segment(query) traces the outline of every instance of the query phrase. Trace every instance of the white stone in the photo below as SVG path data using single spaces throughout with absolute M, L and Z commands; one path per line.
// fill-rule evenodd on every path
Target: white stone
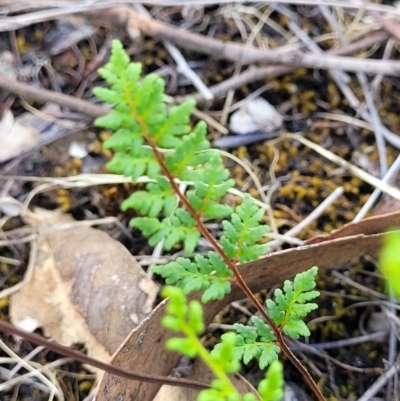
M 86 149 L 86 144 L 82 142 L 73 141 L 70 145 L 68 150 L 68 154 L 72 157 L 80 159 L 82 159 L 88 155 L 88 153 Z
M 241 108 L 232 114 L 230 121 L 230 129 L 233 133 L 242 134 L 251 133 L 257 131 L 274 131 L 282 127 L 283 117 L 269 102 L 262 98 L 258 97 L 245 103 Z

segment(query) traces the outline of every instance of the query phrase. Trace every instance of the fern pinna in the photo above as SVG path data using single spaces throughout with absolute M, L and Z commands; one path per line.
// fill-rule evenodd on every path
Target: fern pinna
M 276 290 L 274 300 L 267 300 L 268 313 L 244 282 L 237 268 L 237 264 L 257 259 L 266 251 L 266 246 L 260 243 L 269 227 L 262 223 L 263 213 L 250 195 L 244 195 L 242 204 L 234 210 L 221 201 L 234 184 L 218 150 L 211 149 L 206 137 L 206 125 L 202 120 L 193 127 L 189 119 L 195 102 L 189 100 L 177 106 L 168 108 L 164 98 L 164 81 L 154 73 L 141 78 L 141 63 L 131 63 L 120 42 L 113 41 L 110 62 L 98 71 L 108 84 L 109 88 L 95 88 L 94 95 L 113 106 L 111 112 L 95 121 L 97 125 L 115 132 L 103 145 L 114 150 L 114 156 L 107 166 L 110 171 L 130 177 L 134 183 L 139 177 L 147 176 L 150 181 L 144 190 L 135 192 L 122 203 L 123 210 L 132 208 L 142 215 L 132 219 L 130 225 L 140 230 L 152 246 L 165 239 L 164 248 L 168 250 L 181 243 L 187 256 L 162 266 L 158 266 L 153 270 L 165 279 L 166 284 L 176 286 L 163 292 L 170 297 L 169 311 L 163 323 L 169 328 L 182 333 L 184 338 L 170 340 L 168 347 L 204 359 L 217 377 L 211 388 L 200 393 L 198 400 L 252 400 L 251 395 L 240 396 L 225 377 L 227 373 L 237 372 L 239 359 L 247 363 L 256 356 L 262 369 L 271 364 L 272 369 L 259 389 L 263 400 L 279 400 L 282 395 L 282 373 L 280 364 L 276 360 L 281 349 L 301 372 L 320 400 L 325 399 L 309 374 L 286 345 L 282 336 L 282 331 L 293 338 L 309 334 L 307 327 L 301 319 L 310 311 L 316 308 L 315 304 L 307 303 L 319 294 L 313 291 L 317 267 L 296 277 L 294 283 L 285 282 L 284 291 Z M 235 325 L 236 333 L 227 333 L 211 354 L 200 347 L 197 337 L 203 330 L 200 304 L 187 304 L 185 295 L 193 291 L 202 291 L 202 302 L 221 299 L 228 293 L 233 277 L 255 305 L 264 320 L 254 317 L 251 326 Z M 206 227 L 205 222 L 211 219 L 222 219 L 223 232 L 218 242 Z M 214 250 L 205 255 L 192 256 L 202 236 L 207 240 Z M 185 194 L 178 189 L 182 180 L 191 186 Z M 271 384 L 271 378 L 280 383 L 278 387 Z

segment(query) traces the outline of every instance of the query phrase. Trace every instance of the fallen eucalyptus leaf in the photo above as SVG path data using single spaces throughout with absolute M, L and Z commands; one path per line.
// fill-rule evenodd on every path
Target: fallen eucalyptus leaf
M 153 401 L 195 401 L 200 391 L 192 389 L 173 386 L 163 385 L 160 389 Z M 189 375 L 188 375 L 183 378 L 199 381 L 208 384 L 212 382 L 215 378 L 215 377 L 206 364 L 201 359 L 196 359 Z M 259 399 L 259 395 L 256 390 L 244 377 L 239 374 L 235 374 L 229 377 L 233 384 L 242 396 L 248 393 L 252 393 Z
M 31 331 L 40 326 L 46 335 L 67 346 L 77 343 L 84 343 L 90 356 L 107 361 L 133 328 L 134 328 L 150 313 L 158 291 L 158 287 L 146 275 L 126 248 L 103 231 L 89 227 L 76 227 L 53 233 L 37 239 L 38 252 L 32 279 L 17 293 L 10 297 L 10 318 L 13 324 L 25 328 L 28 321 Z M 30 214 L 30 223 L 36 226 L 39 233 L 57 223 L 70 223 L 75 221 L 69 216 L 58 212 L 37 209 L 34 214 Z

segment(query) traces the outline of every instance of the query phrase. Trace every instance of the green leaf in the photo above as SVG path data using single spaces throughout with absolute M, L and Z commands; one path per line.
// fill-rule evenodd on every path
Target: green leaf
M 115 131 L 121 127 L 121 123 L 125 117 L 125 115 L 117 111 L 111 111 L 111 112 L 105 115 L 100 117 L 95 120 L 95 125 L 99 127 L 107 128 Z
M 94 92 L 95 96 L 107 103 L 112 105 L 120 103 L 124 101 L 125 97 L 123 93 L 117 92 L 117 91 L 106 88 L 105 88 L 98 87 L 93 89 L 93 94 Z
M 189 311 L 188 324 L 192 331 L 197 335 L 201 334 L 204 331 L 205 327 L 203 319 L 203 312 L 202 307 L 200 303 L 196 301 L 191 301 L 189 304 Z
M 223 335 L 221 338 L 222 341 L 215 347 L 211 353 L 212 359 L 217 362 L 220 367 L 224 370 L 224 372 L 232 374 L 238 371 L 240 366 L 239 362 L 234 358 L 235 352 L 236 334 L 231 332 Z
M 310 332 L 306 324 L 301 320 L 290 318 L 289 318 L 287 322 L 283 327 L 283 332 L 290 337 L 294 339 L 298 339 L 301 336 L 310 336 Z
M 173 209 L 177 204 L 177 200 L 168 180 L 163 177 L 158 177 L 155 183 L 150 183 L 146 185 L 147 191 L 137 191 L 131 194 L 121 205 L 121 209 L 125 211 L 129 209 L 139 210 L 142 215 L 147 215 L 150 217 L 157 217 L 162 210 L 165 216 L 171 215 Z M 196 246 L 197 242 L 193 245 Z
M 111 46 L 111 51 L 110 64 L 116 67 L 119 71 L 124 72 L 128 66 L 128 65 L 130 61 L 129 57 L 123 48 L 123 47 L 122 43 L 118 40 L 113 40 Z
M 212 300 L 222 300 L 231 290 L 231 286 L 230 282 L 225 278 L 218 278 L 216 277 L 210 281 L 209 287 L 205 289 L 201 299 L 204 304 Z
M 132 219 L 130 223 L 131 226 L 140 229 L 145 236 L 149 237 L 149 246 L 156 246 L 161 240 L 165 240 L 164 244 L 164 248 L 169 251 L 172 247 L 181 242 L 184 242 L 184 251 L 189 254 L 193 253 L 200 239 L 200 234 L 195 226 L 196 222 L 190 215 L 188 212 L 178 207 L 175 211 L 175 215 L 164 218 L 161 222 L 159 219 L 147 217 L 140 217 Z
M 387 285 L 387 289 L 393 291 L 395 296 L 400 297 L 400 251 L 399 253 L 400 245 L 400 233 L 397 231 L 392 231 L 400 228 L 392 227 L 390 231 L 384 236 L 383 241 L 383 247 L 380 253 L 379 258 L 379 265 L 381 269 L 386 280 Z
M 192 358 L 197 355 L 199 348 L 199 342 L 195 336 L 201 334 L 204 330 L 203 312 L 200 303 L 196 301 L 192 301 L 187 305 L 187 300 L 181 289 L 174 287 L 165 287 L 162 292 L 163 297 L 169 297 L 169 298 L 166 308 L 167 315 L 162 319 L 162 324 L 166 327 L 176 332 L 182 332 L 187 338 L 172 338 L 167 341 L 166 346 L 169 349 L 175 351 Z
M 130 63 L 126 69 L 125 74 L 124 73 L 127 83 L 126 90 L 129 92 L 133 92 L 136 86 L 138 81 L 139 81 L 142 70 L 142 64 L 140 63 Z
M 268 226 L 259 224 L 265 212 L 256 205 L 250 195 L 246 194 L 241 205 L 237 207 L 235 212 L 231 217 L 231 222 L 226 220 L 222 221 L 224 233 L 221 239 L 221 244 L 225 253 L 232 259 L 237 260 L 242 263 L 257 259 L 268 249 L 267 245 L 257 244 L 269 230 Z
M 141 116 L 147 117 L 153 114 L 154 108 L 157 104 L 163 102 L 164 88 L 164 82 L 158 75 L 154 74 L 149 74 L 144 77 L 133 98 L 133 102 L 137 105 L 136 106 L 137 113 Z
M 184 102 L 178 106 L 172 107 L 169 111 L 168 115 L 163 124 L 159 127 L 158 131 L 153 134 L 158 143 L 160 147 L 167 148 L 173 148 L 181 144 L 181 140 L 177 139 L 176 136 L 181 136 L 190 132 L 190 128 L 189 124 L 190 120 L 190 115 L 195 103 L 192 99 Z
M 103 149 L 114 149 L 123 154 L 126 150 L 133 148 L 140 148 L 143 144 L 143 139 L 139 132 L 130 130 L 125 128 L 120 128 L 108 139 L 103 143 Z
M 239 361 L 242 360 L 247 365 L 253 358 L 259 358 L 259 363 L 260 369 L 264 369 L 267 366 L 274 360 L 278 358 L 278 353 L 280 352 L 280 348 L 275 343 L 276 338 L 269 326 L 260 319 L 254 316 L 251 319 L 254 326 L 247 326 L 240 324 L 235 324 L 234 327 L 237 333 L 235 347 L 234 359 Z
M 167 153 L 165 160 L 167 166 L 170 172 L 179 178 L 185 180 L 185 177 L 181 175 L 189 166 L 196 167 L 199 163 L 196 154 L 200 151 L 209 148 L 209 143 L 206 138 L 206 126 L 204 122 L 198 123 L 193 132 L 186 136 L 175 145 L 175 152 Z M 173 145 L 169 139 L 168 146 Z
M 232 213 L 232 208 L 229 206 L 216 203 L 206 202 L 204 205 L 204 218 L 209 219 L 220 218 L 228 216 Z
M 258 387 L 258 391 L 261 396 L 263 401 L 279 401 L 283 398 L 284 394 L 283 388 L 284 386 L 283 373 L 283 366 L 281 362 L 275 359 L 271 364 L 266 374 L 265 379 L 261 381 Z
M 203 290 L 202 302 L 207 302 L 211 300 L 222 299 L 224 295 L 230 292 L 230 278 L 233 274 L 227 267 L 220 257 L 213 252 L 209 252 L 208 257 L 200 255 L 196 255 L 193 261 L 186 258 L 178 258 L 174 261 L 165 265 L 153 267 L 153 272 L 160 275 L 166 280 L 166 284 L 171 285 L 176 285 L 183 290 L 186 295 L 194 291 Z
M 131 177 L 133 182 L 145 174 L 150 178 L 157 178 L 159 173 L 160 167 L 154 155 L 149 148 L 140 148 L 138 149 L 133 149 L 128 153 L 117 152 L 109 163 L 107 163 L 107 168 L 114 173 L 121 174 L 128 177 Z
M 284 284 L 284 291 L 277 289 L 274 294 L 275 299 L 265 301 L 268 308 L 269 315 L 276 325 L 282 327 L 285 334 L 297 340 L 301 336 L 309 336 L 310 333 L 305 323 L 300 319 L 306 316 L 309 312 L 318 308 L 317 304 L 307 302 L 319 296 L 319 292 L 312 289 L 315 288 L 315 277 L 318 271 L 318 267 L 313 267 L 307 271 L 297 274 L 293 282 L 286 280 Z
M 203 390 L 200 392 L 197 398 L 197 401 L 242 401 L 241 396 L 236 391 L 227 388 L 221 384 L 219 380 L 214 380 L 211 384 L 211 388 Z M 249 400 L 254 401 L 254 398 Z

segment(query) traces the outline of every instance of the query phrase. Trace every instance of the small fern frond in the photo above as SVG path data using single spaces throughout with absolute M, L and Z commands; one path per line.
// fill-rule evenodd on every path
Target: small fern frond
M 271 364 L 266 374 L 266 377 L 260 383 L 258 387 L 258 391 L 261 396 L 263 401 L 279 401 L 283 398 L 284 394 L 283 389 L 284 384 L 283 377 L 283 367 L 282 363 L 275 359 Z
M 263 369 L 269 365 L 274 360 L 278 359 L 278 354 L 280 350 L 279 346 L 275 343 L 276 338 L 269 326 L 260 319 L 255 316 L 251 318 L 253 326 L 248 326 L 241 324 L 233 324 L 237 334 L 236 338 L 235 347 L 234 359 L 238 361 L 243 360 L 243 363 L 247 365 L 253 358 L 258 358 L 260 369 Z M 218 349 L 219 344 L 215 346 L 213 352 Z M 225 334 L 220 338 L 224 338 Z
M 146 186 L 147 191 L 138 191 L 134 192 L 125 200 L 121 203 L 121 209 L 125 211 L 129 209 L 138 210 L 142 215 L 146 215 L 150 217 L 157 217 L 162 211 L 165 216 L 170 216 L 177 205 L 177 199 L 175 194 L 173 191 L 169 182 L 165 177 L 159 176 L 154 183 L 148 183 Z
M 229 293 L 231 288 L 229 281 L 233 273 L 226 266 L 218 254 L 209 251 L 207 258 L 201 255 L 196 255 L 193 261 L 186 258 L 177 258 L 177 260 L 161 266 L 157 266 L 152 270 L 166 279 L 166 284 L 171 285 L 176 285 L 184 290 L 185 296 L 193 291 L 204 290 L 202 297 L 202 302 L 205 303 L 211 300 L 221 300 L 225 295 Z
M 268 249 L 268 245 L 257 244 L 262 238 L 265 233 L 269 231 L 269 227 L 265 225 L 260 224 L 264 211 L 256 205 L 250 195 L 246 194 L 241 205 L 237 207 L 235 213 L 232 214 L 231 221 L 223 221 L 224 234 L 221 238 L 221 244 L 228 257 L 234 260 L 237 260 L 242 263 L 257 259 Z
M 314 303 L 306 303 L 319 296 L 319 292 L 312 289 L 316 287 L 315 278 L 319 269 L 315 266 L 307 271 L 297 274 L 293 282 L 286 280 L 284 284 L 283 290 L 276 289 L 274 295 L 275 300 L 269 299 L 266 302 L 270 316 L 276 325 L 282 327 L 284 333 L 294 339 L 298 339 L 301 336 L 309 336 L 310 332 L 306 324 L 301 319 L 313 310 L 317 309 L 318 305 Z
M 125 153 L 117 152 L 109 163 L 107 163 L 107 168 L 115 173 L 131 177 L 134 182 L 141 176 L 146 175 L 151 179 L 155 179 L 159 176 L 160 170 L 160 166 L 150 148 L 142 147 L 138 149 L 133 148 Z
M 140 217 L 132 219 L 130 223 L 131 226 L 140 229 L 145 236 L 149 238 L 149 245 L 154 246 L 161 241 L 165 240 L 164 245 L 165 249 L 169 250 L 178 243 L 183 242 L 184 244 L 184 249 L 187 254 L 191 254 L 197 246 L 201 236 L 196 227 L 196 223 L 189 213 L 181 208 L 177 208 L 174 212 L 173 216 L 165 218 L 161 221 L 157 218 L 145 217 Z

